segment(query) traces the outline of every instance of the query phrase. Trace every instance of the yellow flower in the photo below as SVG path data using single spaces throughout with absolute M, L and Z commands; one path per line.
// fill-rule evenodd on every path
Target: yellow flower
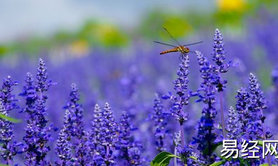
M 240 11 L 244 9 L 246 4 L 244 0 L 217 0 L 217 4 L 219 9 L 225 11 Z
M 71 44 L 71 51 L 74 55 L 79 56 L 86 55 L 84 54 L 88 53 L 89 46 L 87 42 L 88 41 L 82 40 L 78 40 L 74 42 Z

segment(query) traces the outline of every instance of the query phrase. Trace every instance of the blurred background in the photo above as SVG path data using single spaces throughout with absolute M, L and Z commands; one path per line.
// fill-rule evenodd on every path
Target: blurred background
M 87 0 L 61 0 L 57 2 L 56 0 L 42 1 L 28 0 L 26 3 L 19 0 L 0 1 L 0 9 L 1 13 L 0 18 L 2 24 L 0 28 L 0 56 L 17 56 L 21 54 L 26 54 L 32 56 L 36 56 L 42 53 L 48 53 L 52 56 L 57 58 L 60 56 L 80 56 L 85 55 L 97 48 L 108 50 L 128 48 L 133 47 L 139 43 L 149 48 L 155 45 L 150 41 L 162 38 L 167 41 L 167 35 L 162 30 L 163 25 L 176 37 L 188 41 L 192 38 L 205 40 L 208 36 L 206 33 L 211 34 L 216 27 L 222 30 L 226 39 L 243 41 L 250 30 L 266 24 L 270 24 L 277 13 L 277 2 L 273 0 L 191 0 L 184 1 L 180 0 L 173 1 L 161 0 L 156 0 L 147 2 L 122 0 L 116 2 L 112 0 L 105 1 Z

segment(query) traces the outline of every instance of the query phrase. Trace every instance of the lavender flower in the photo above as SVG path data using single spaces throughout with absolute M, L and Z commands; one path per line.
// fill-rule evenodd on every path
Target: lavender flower
M 101 132 L 101 127 L 103 124 L 103 114 L 102 110 L 97 103 L 95 106 L 93 115 L 94 117 L 91 123 L 91 127 L 92 131 L 91 133 L 92 139 L 91 141 L 96 142 L 100 141 L 101 137 L 100 137 L 102 133 Z
M 192 157 L 196 157 L 196 154 L 195 154 L 191 145 L 187 146 L 188 145 L 184 146 L 185 147 L 179 149 L 178 152 L 179 150 L 179 156 L 181 157 L 182 163 L 187 165 L 194 166 L 198 166 L 197 161 L 193 159 L 192 158 Z
M 183 55 L 185 56 L 181 56 L 181 62 L 178 69 L 177 74 L 178 78 L 174 81 L 174 89 L 176 94 L 172 95 L 172 93 L 169 93 L 169 95 L 166 95 L 161 98 L 166 99 L 170 99 L 171 103 L 171 108 L 170 110 L 172 115 L 176 118 L 179 123 L 181 134 L 181 138 L 182 142 L 181 143 L 183 147 L 184 145 L 184 122 L 188 120 L 188 113 L 184 111 L 184 106 L 188 105 L 190 96 L 189 93 L 188 89 L 188 85 L 189 79 L 188 81 L 189 69 L 189 56 L 187 55 Z
M 122 91 L 124 99 L 123 104 L 124 108 L 123 109 L 129 113 L 131 117 L 132 121 L 133 120 L 137 119 L 135 118 L 137 109 L 136 108 L 137 106 L 136 101 L 138 97 L 136 91 L 140 82 L 141 78 L 141 74 L 136 65 L 130 65 L 132 66 L 128 67 L 128 71 L 126 75 L 122 78 L 121 78 L 120 82 L 122 87 Z
M 213 61 L 215 62 L 216 66 L 213 67 L 214 69 L 215 74 L 214 83 L 216 86 L 218 90 L 218 92 L 222 92 L 226 86 L 227 82 L 228 81 L 221 78 L 221 74 L 228 72 L 229 67 L 231 62 L 227 63 L 225 61 L 226 58 L 224 48 L 223 38 L 221 32 L 217 29 L 215 30 L 214 41 L 212 57 L 213 55 Z
M 216 66 L 212 68 L 214 68 L 214 83 L 219 93 L 220 112 L 222 129 L 224 139 L 226 136 L 225 127 L 226 129 L 226 127 L 224 119 L 224 110 L 223 97 L 224 99 L 223 92 L 226 87 L 227 81 L 228 80 L 222 79 L 222 74 L 227 72 L 229 68 L 231 62 L 227 63 L 225 61 L 226 57 L 225 56 L 224 46 L 223 39 L 221 32 L 217 29 L 216 28 L 214 37 L 213 54 L 212 52 L 213 58 L 214 63 L 215 61 Z
M 241 135 L 245 133 L 246 133 L 247 128 L 250 114 L 249 113 L 248 109 L 249 99 L 249 94 L 246 89 L 242 88 L 238 90 L 237 93 L 236 100 L 237 98 L 236 106 L 236 110 L 238 115 L 239 125 L 240 125 L 239 134 Z
M 186 112 L 184 112 L 183 108 L 186 104 L 187 106 L 189 101 L 188 84 L 189 80 L 188 79 L 189 69 L 188 71 L 189 65 L 189 58 L 187 54 L 186 56 L 182 56 L 181 59 L 182 61 L 177 72 L 177 74 L 178 78 L 174 81 L 174 88 L 177 95 L 172 97 L 172 102 L 173 102 L 171 111 L 174 116 L 176 117 L 180 124 L 181 126 L 187 120 L 188 116 Z
M 117 144 L 117 147 L 120 151 L 118 156 L 119 160 L 119 163 L 121 163 L 124 165 L 142 165 L 143 161 L 142 162 L 141 152 L 142 148 L 141 144 L 137 141 L 135 141 L 135 139 L 132 135 L 132 130 L 134 130 L 134 129 L 131 124 L 130 120 L 130 116 L 128 113 L 124 112 L 122 115 L 121 122 L 120 120 L 119 127 L 119 140 Z M 125 162 L 122 161 L 125 160 Z
M 241 142 L 241 141 L 239 133 L 241 131 L 240 126 L 241 128 L 240 124 L 239 115 L 233 107 L 230 107 L 229 112 L 228 110 L 228 114 L 227 131 L 228 131 L 227 135 L 228 139 L 233 140 L 237 140 L 240 144 Z M 224 165 L 231 165 L 233 166 L 240 165 L 240 163 L 239 159 L 233 159 L 233 158 Z
M 90 162 L 91 158 L 89 156 L 90 150 L 89 141 L 88 143 L 89 139 L 89 133 L 86 131 L 84 131 L 81 138 L 77 138 L 77 139 L 73 145 L 77 145 L 74 147 L 75 151 L 75 157 L 77 165 L 85 166 L 86 165 Z
M 13 110 L 19 107 L 17 105 L 16 102 L 18 100 L 16 100 L 14 95 L 12 93 L 14 85 L 15 86 L 18 84 L 15 80 L 14 82 L 10 76 L 9 76 L 3 80 L 2 88 L 1 89 L 0 94 L 0 98 L 1 98 L 5 109 L 7 114 L 8 114 Z
M 267 108 L 266 105 L 265 98 L 264 100 L 263 94 L 260 88 L 260 84 L 259 84 L 257 79 L 255 75 L 251 73 L 250 72 L 249 79 L 249 88 L 248 86 L 250 97 L 250 104 L 248 105 L 248 109 L 250 113 L 249 120 L 249 124 L 247 128 L 248 129 L 248 133 L 249 139 L 253 140 L 257 140 L 265 137 L 265 133 L 263 125 L 264 123 L 265 118 L 263 115 L 263 111 Z
M 117 139 L 116 140 L 117 136 L 116 134 L 117 130 L 117 125 L 112 112 L 110 105 L 107 103 L 105 103 L 103 114 L 105 123 L 106 131 L 105 143 L 103 142 L 104 144 L 102 145 L 107 145 L 112 147 L 114 145 L 112 145 Z
M 196 51 L 196 54 L 199 62 L 200 68 L 201 76 L 203 80 L 198 91 L 198 96 L 200 97 L 200 101 L 204 102 L 204 106 L 202 112 L 202 116 L 199 123 L 198 128 L 198 132 L 197 137 L 194 137 L 194 142 L 199 144 L 198 145 L 198 149 L 201 153 L 201 158 L 206 164 L 210 164 L 214 162 L 215 161 L 215 157 L 213 154 L 213 146 L 215 142 L 216 136 L 214 132 L 214 120 L 216 115 L 215 104 L 215 96 L 216 90 L 214 86 L 213 85 L 213 77 L 214 79 L 213 67 L 201 53 L 202 52 Z
M 14 127 L 13 123 L 6 120 L 0 118 L 0 142 L 2 143 L 0 149 L 0 154 L 2 158 L 6 164 L 12 164 L 13 157 L 21 150 L 17 149 L 19 148 L 20 143 L 13 141 L 14 137 L 14 133 L 13 131 Z M 3 80 L 3 84 L 0 90 L 0 113 L 4 115 L 9 115 L 11 111 L 12 111 L 18 108 L 15 97 L 12 93 L 13 89 L 13 87 L 17 85 L 17 82 L 13 81 L 9 75 L 8 77 Z
M 166 131 L 167 121 L 167 114 L 164 112 L 162 104 L 160 99 L 158 98 L 157 97 L 154 101 L 154 105 L 153 107 L 154 111 L 152 117 L 152 118 L 154 125 L 154 132 L 155 142 L 156 148 L 158 152 L 165 151 L 165 145 L 164 138 L 165 140 L 167 129 Z
M 113 153 L 115 149 L 115 146 L 117 139 L 116 140 L 117 134 L 116 136 L 117 127 L 112 113 L 111 108 L 107 102 L 103 110 L 97 105 L 95 105 L 94 114 L 94 118 L 91 126 L 92 130 L 90 136 L 90 140 L 92 144 L 90 149 L 94 149 L 93 156 L 94 160 L 93 163 L 97 165 L 100 165 L 105 164 L 110 166 L 115 165 L 115 154 Z
M 72 84 L 71 87 L 71 91 L 69 97 L 69 101 L 64 108 L 66 111 L 66 115 L 64 124 L 65 126 L 68 130 L 67 130 L 71 136 L 75 137 L 75 136 L 79 138 L 82 137 L 83 131 L 84 133 L 83 115 L 83 110 L 82 106 L 78 103 L 79 101 L 79 94 L 76 84 Z
M 222 35 L 219 29 L 216 29 L 215 32 L 214 37 L 213 54 L 212 52 L 213 60 L 217 66 L 218 72 L 222 73 L 226 73 L 227 72 L 230 65 L 230 63 L 225 63 L 226 56 L 225 55 L 223 39 Z
M 71 151 L 72 153 L 72 146 L 70 142 L 70 137 L 66 130 L 68 129 L 64 128 L 60 131 L 56 146 L 55 151 L 56 149 L 56 154 L 58 155 L 59 161 L 56 162 L 57 165 L 63 165 L 61 166 L 69 165 L 73 164 L 73 157 Z
M 91 149 L 93 150 L 90 155 L 93 160 L 91 164 L 97 165 L 105 164 L 105 162 L 101 155 L 99 151 L 102 150 L 101 145 L 99 145 L 100 142 L 103 137 L 102 127 L 104 122 L 103 117 L 103 112 L 101 108 L 100 108 L 98 104 L 96 104 L 94 109 L 94 113 L 93 115 L 94 117 L 91 123 L 91 127 L 90 140 L 91 144 L 90 145 Z
M 240 131 L 242 135 L 243 133 L 243 138 L 249 140 L 257 140 L 270 138 L 270 134 L 266 132 L 263 125 L 264 125 L 264 121 L 265 117 L 263 116 L 263 112 L 266 108 L 266 103 L 262 92 L 260 88 L 260 85 L 255 75 L 251 73 L 250 72 L 249 78 L 249 82 L 248 91 L 247 91 L 243 88 L 242 87 L 239 91 L 238 89 L 237 99 L 236 110 L 237 108 L 240 124 Z M 263 158 L 262 160 L 248 160 L 249 164 L 254 165 L 258 165 L 264 162 Z M 272 159 L 268 158 L 268 162 L 271 166 L 271 160 Z M 237 126 L 231 126 L 236 130 Z M 236 121 L 238 120 L 232 119 Z
M 45 159 L 47 154 L 50 150 L 49 144 L 47 144 L 50 138 L 50 133 L 51 127 L 47 125 L 48 121 L 46 117 L 46 105 L 45 107 L 47 97 L 46 93 L 48 90 L 51 81 L 48 80 L 47 74 L 47 70 L 43 61 L 40 59 L 39 67 L 37 71 L 36 84 L 35 84 L 31 74 L 27 73 L 26 84 L 23 91 L 21 95 L 25 97 L 26 101 L 26 106 L 24 111 L 28 114 L 26 132 L 26 134 L 23 139 L 26 144 L 25 165 L 49 165 L 50 163 Z
M 56 162 L 62 165 L 72 163 L 70 164 L 77 165 L 86 165 L 86 163 L 88 163 L 89 148 L 88 143 L 88 133 L 84 130 L 83 117 L 83 111 L 82 106 L 78 104 L 79 99 L 79 95 L 78 90 L 75 84 L 72 84 L 72 89 L 70 93 L 70 99 L 66 106 L 64 107 L 66 111 L 65 114 L 64 120 L 64 124 L 62 129 L 60 132 L 59 137 L 57 142 L 56 153 L 58 154 L 60 161 Z
M 44 93 L 48 91 L 49 87 L 52 85 L 52 81 L 48 79 L 48 75 L 46 65 L 45 67 L 45 62 L 41 59 L 39 59 L 39 65 L 37 69 L 36 80 L 36 91 L 42 94 L 39 95 L 43 95 L 39 97 L 43 97 L 44 101 L 45 99 L 46 101 L 47 97 Z
M 25 84 L 23 88 L 23 92 L 20 95 L 25 97 L 25 102 L 26 100 L 24 112 L 28 113 L 29 117 L 28 117 L 30 121 L 36 120 L 34 119 L 35 113 L 35 103 L 37 99 L 37 97 L 36 88 L 34 84 L 34 80 L 32 75 L 31 73 L 27 73 L 25 81 Z
M 236 111 L 233 107 L 230 107 L 228 114 L 228 118 L 227 129 L 228 133 L 227 135 L 229 139 L 234 140 L 238 139 L 239 126 L 238 123 L 239 122 L 238 115 Z

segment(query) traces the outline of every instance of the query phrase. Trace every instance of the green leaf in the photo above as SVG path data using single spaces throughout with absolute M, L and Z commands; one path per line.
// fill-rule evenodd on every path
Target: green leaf
M 0 118 L 1 118 L 14 123 L 19 123 L 20 121 L 20 120 L 12 118 L 0 113 Z M 0 166 L 1 166 L 1 165 L 0 164 Z
M 259 140 L 256 141 L 258 141 L 258 145 L 263 146 L 263 141 Z
M 245 161 L 245 159 L 241 157 L 239 158 L 240 162 L 240 166 L 250 166 L 250 165 L 246 159 Z
M 151 166 L 168 166 L 171 159 L 174 158 L 180 158 L 180 157 L 175 155 L 168 152 L 162 152 L 158 154 L 151 163 Z
M 219 166 L 227 162 L 226 160 L 221 160 L 223 161 L 216 162 L 210 165 L 211 166 Z
M 194 160 L 197 160 L 197 158 L 193 156 L 188 157 L 192 159 Z
M 263 163 L 265 164 L 261 164 L 260 166 L 269 166 L 269 164 L 267 163 Z M 271 165 L 274 166 L 276 165 Z

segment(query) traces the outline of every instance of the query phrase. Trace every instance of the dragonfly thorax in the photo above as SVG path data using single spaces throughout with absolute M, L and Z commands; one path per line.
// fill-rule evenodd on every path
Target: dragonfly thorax
M 188 47 L 182 46 L 178 46 L 177 48 L 179 52 L 184 53 L 189 53 L 190 51 Z

